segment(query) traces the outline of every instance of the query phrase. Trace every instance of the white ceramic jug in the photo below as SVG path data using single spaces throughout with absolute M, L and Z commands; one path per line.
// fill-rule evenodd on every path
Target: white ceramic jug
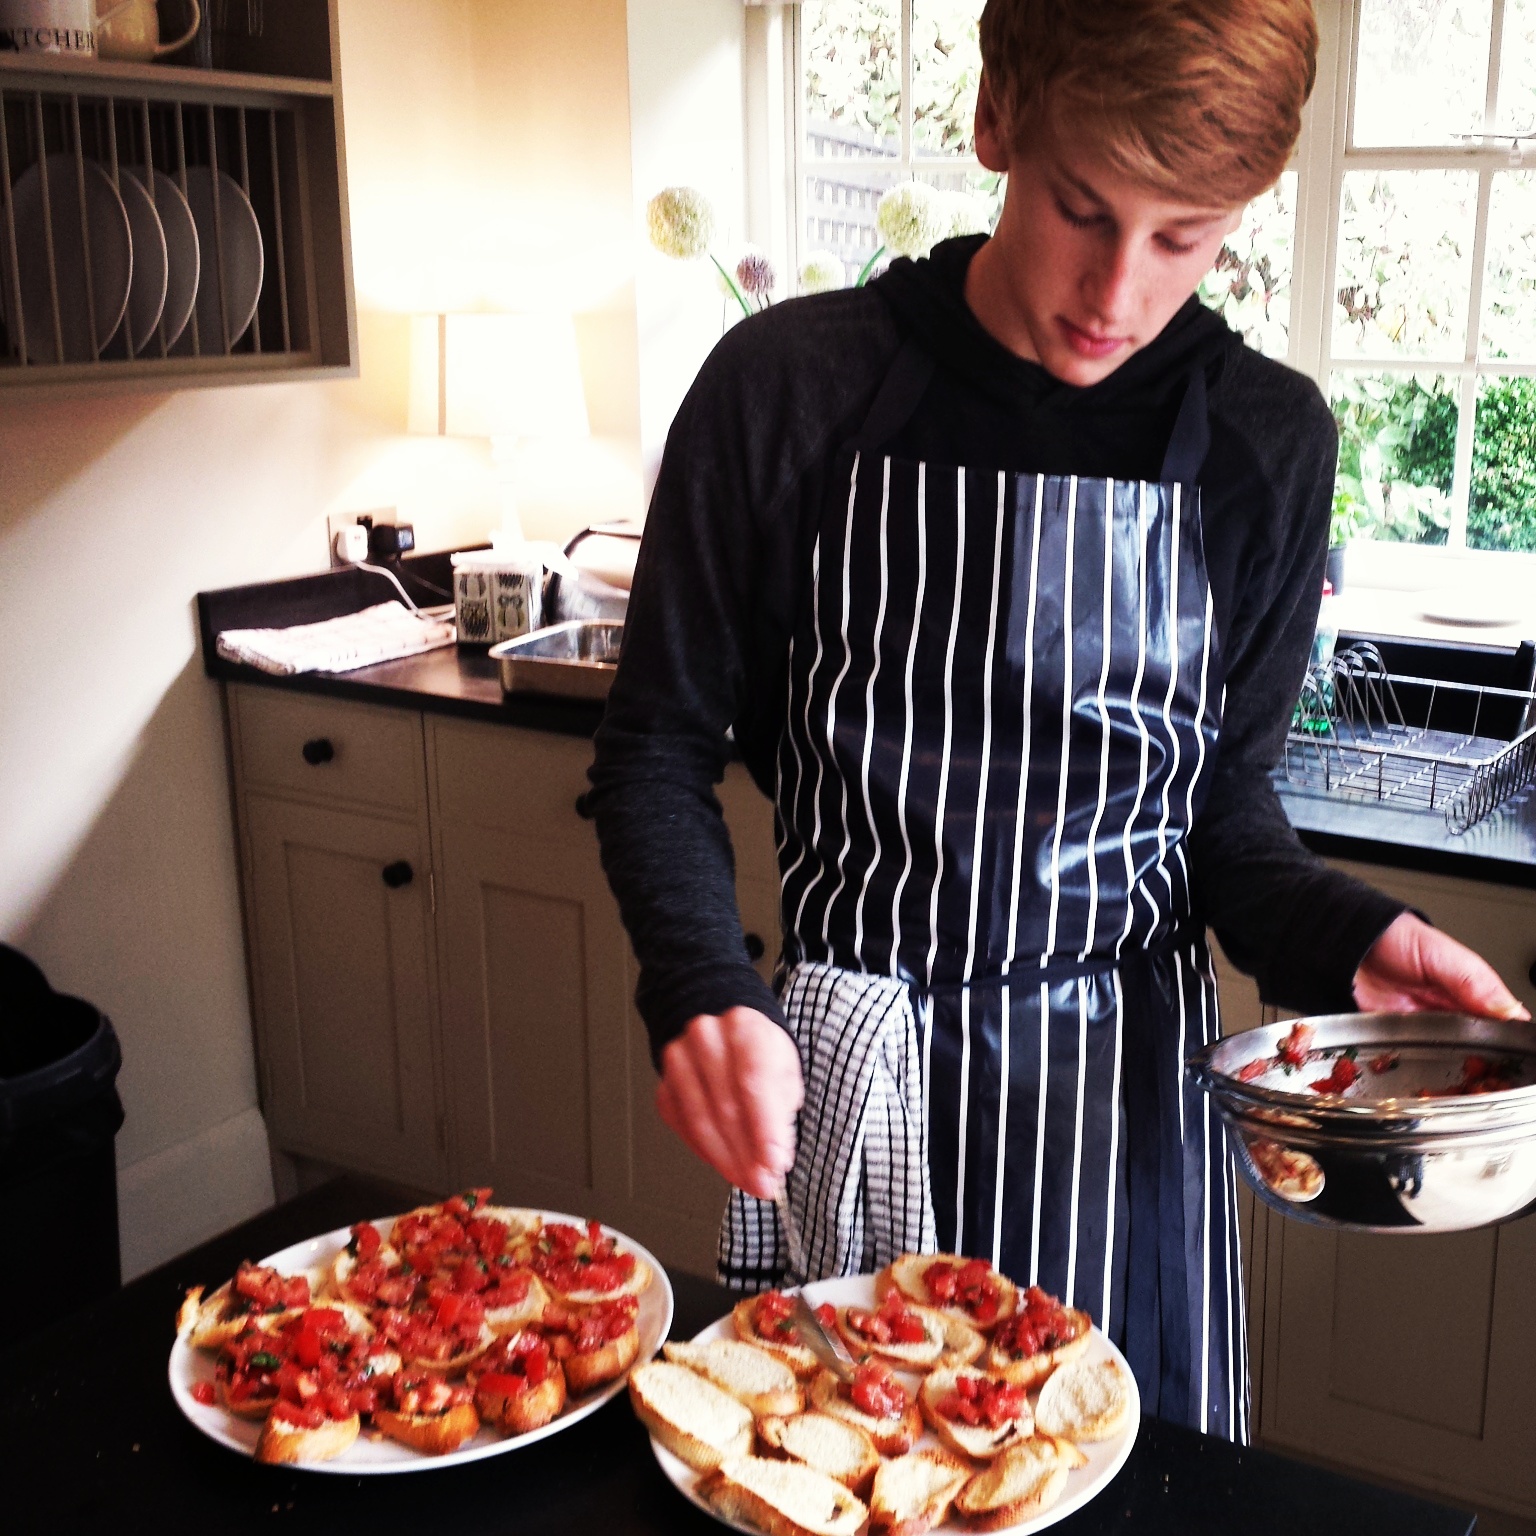
M 183 47 L 195 36 L 201 23 L 201 12 L 198 0 L 190 0 L 191 22 L 184 34 L 172 42 L 161 42 L 156 0 L 117 0 L 116 4 L 108 3 L 97 13 L 95 29 L 97 54 L 103 58 L 145 62 Z

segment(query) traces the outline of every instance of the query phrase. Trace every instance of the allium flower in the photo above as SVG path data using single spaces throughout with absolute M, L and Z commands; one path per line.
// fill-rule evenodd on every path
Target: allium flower
M 834 253 L 823 251 L 811 253 L 799 271 L 799 283 L 801 292 L 805 294 L 819 293 L 843 288 L 847 281 L 847 272 L 843 263 Z
M 974 194 L 962 191 L 949 194 L 951 217 L 947 237 L 952 238 L 965 235 L 992 233 L 992 220 L 991 211 L 984 200 Z
M 692 260 L 706 255 L 715 232 L 715 218 L 711 204 L 701 192 L 689 187 L 670 187 L 655 195 L 647 205 L 647 226 L 651 243 L 665 255 L 678 259 Z
M 916 180 L 892 187 L 880 199 L 877 212 L 877 225 L 886 248 L 893 254 L 915 258 L 926 257 L 936 243 L 949 235 L 953 213 L 947 198 L 931 185 Z
M 770 259 L 762 252 L 750 247 L 741 257 L 735 267 L 735 277 L 743 292 L 761 300 L 768 297 L 776 283 L 776 272 Z

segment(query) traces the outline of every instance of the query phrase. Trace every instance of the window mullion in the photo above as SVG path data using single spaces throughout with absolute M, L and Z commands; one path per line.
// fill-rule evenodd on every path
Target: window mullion
M 1476 367 L 1480 344 L 1482 301 L 1492 178 L 1492 169 L 1485 165 L 1479 172 L 1478 192 L 1464 357 L 1466 371 L 1461 378 L 1451 500 L 1451 520 L 1447 537 L 1448 548 L 1465 549 L 1474 440 L 1478 375 Z
M 910 175 L 913 156 L 913 96 L 912 25 L 913 0 L 901 0 L 901 100 L 900 123 L 901 127 L 900 150 L 902 171 Z

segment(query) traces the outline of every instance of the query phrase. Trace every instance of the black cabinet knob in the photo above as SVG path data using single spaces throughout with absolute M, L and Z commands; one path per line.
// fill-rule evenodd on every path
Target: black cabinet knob
M 335 755 L 334 747 L 330 739 L 322 737 L 306 741 L 301 748 L 301 753 L 305 761 L 312 766 L 318 766 L 331 761 Z
M 404 860 L 399 860 L 386 865 L 382 871 L 382 879 L 389 888 L 398 889 L 408 885 L 414 877 L 414 872 L 410 863 Z
M 575 804 L 575 810 L 578 817 L 589 821 L 595 819 L 595 814 L 591 807 L 588 792 L 583 792 L 576 797 Z
M 762 959 L 766 952 L 766 946 L 763 939 L 757 933 L 749 932 L 744 935 L 745 950 L 750 961 L 754 963 Z
M 1528 978 L 1533 988 L 1536 988 L 1536 961 L 1533 961 L 1528 972 Z

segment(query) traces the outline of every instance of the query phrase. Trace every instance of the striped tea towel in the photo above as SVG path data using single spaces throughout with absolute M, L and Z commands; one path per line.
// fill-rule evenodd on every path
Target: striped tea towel
M 451 645 L 457 635 L 451 619 L 414 615 L 396 600 L 328 620 L 282 628 L 259 628 L 222 631 L 216 638 L 218 656 L 280 676 L 315 671 L 342 672 Z

